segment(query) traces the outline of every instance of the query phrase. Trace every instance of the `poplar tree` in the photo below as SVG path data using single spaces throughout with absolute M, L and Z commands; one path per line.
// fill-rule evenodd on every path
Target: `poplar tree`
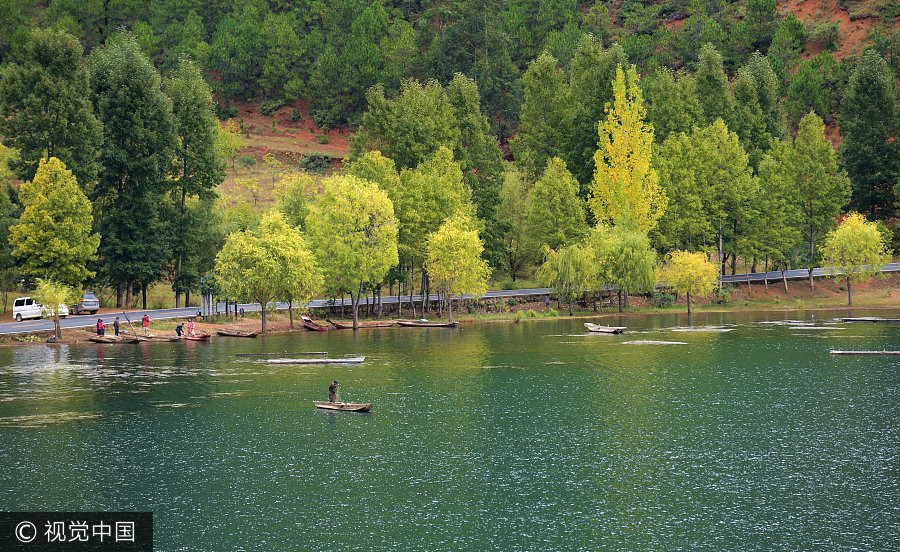
M 847 289 L 848 306 L 852 306 L 852 281 L 864 281 L 879 273 L 884 265 L 892 260 L 876 223 L 866 221 L 865 217 L 857 213 L 850 213 L 826 238 L 823 256 L 826 266 L 839 268 L 842 274 L 835 277 L 844 277 Z
M 587 231 L 584 203 L 578 196 L 578 183 L 567 169 L 564 161 L 556 157 L 547 160 L 546 169 L 528 193 L 526 207 L 524 236 L 528 244 L 528 249 L 535 258 L 539 255 L 545 245 L 553 249 L 575 242 Z
M 606 221 L 645 233 L 654 228 L 666 209 L 667 197 L 659 185 L 658 174 L 651 164 L 653 136 L 653 127 L 644 122 L 645 112 L 636 69 L 632 64 L 627 71 L 627 77 L 621 66 L 617 67 L 614 88 L 614 102 L 607 110 L 607 117 L 599 126 L 599 145 L 594 157 L 596 169 L 589 205 L 597 221 Z
M 708 260 L 705 253 L 677 250 L 670 253 L 660 274 L 660 281 L 665 285 L 678 293 L 686 295 L 687 303 L 687 313 L 691 314 L 692 295 L 695 297 L 709 295 L 715 288 L 717 281 L 718 268 Z
M 531 257 L 526 231 L 527 227 L 527 213 L 529 189 L 526 179 L 511 163 L 504 174 L 504 180 L 500 195 L 500 203 L 497 210 L 497 219 L 502 233 L 501 237 L 503 246 L 504 263 L 511 279 L 516 282 L 518 274 L 523 271 Z
M 322 269 L 327 288 L 346 290 L 351 296 L 354 328 L 358 328 L 358 309 L 361 295 L 373 285 L 382 282 L 388 271 L 398 263 L 398 228 L 392 203 L 386 193 L 375 184 L 350 175 L 330 177 L 323 182 L 323 192 L 311 206 L 306 226 L 311 245 Z
M 544 53 L 531 62 L 522 78 L 524 90 L 524 96 L 521 108 L 519 127 L 514 138 L 510 143 L 510 148 L 519 166 L 531 178 L 535 178 L 551 157 L 563 157 L 571 126 L 572 110 L 567 98 L 566 87 L 563 74 L 556 59 L 548 53 Z
M 483 245 L 473 221 L 466 215 L 460 213 L 450 218 L 435 232 L 429 235 L 426 258 L 426 268 L 439 289 L 447 294 L 448 320 L 452 322 L 452 296 L 462 294 L 481 295 L 487 290 L 487 279 L 491 273 L 487 263 L 482 259 Z

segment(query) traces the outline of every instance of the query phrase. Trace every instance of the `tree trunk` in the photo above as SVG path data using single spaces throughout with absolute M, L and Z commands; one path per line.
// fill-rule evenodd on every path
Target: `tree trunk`
M 622 291 L 618 289 L 618 310 L 621 314 L 623 312 Z
M 62 336 L 61 335 L 60 317 L 59 316 L 58 309 L 54 317 L 54 334 L 57 340 L 60 340 Z
M 718 241 L 717 250 L 717 261 L 720 266 L 721 274 L 724 275 L 725 273 L 724 267 L 723 248 L 722 226 L 721 221 L 718 228 L 717 243 Z M 722 282 L 720 277 L 719 280 L 718 285 L 720 292 L 722 288 Z
M 848 306 L 852 306 L 851 280 L 849 276 L 846 279 L 847 286 L 848 300 Z
M 355 294 L 351 291 L 351 299 L 353 315 L 353 329 L 357 330 L 359 326 L 358 308 L 360 297 L 363 292 L 363 286 L 361 283 L 358 290 Z
M 133 308 L 133 285 L 134 283 L 132 279 L 127 282 L 126 295 L 126 308 L 129 309 Z
M 448 299 L 447 303 L 448 309 L 448 322 L 452 322 L 452 297 L 448 295 Z
M 289 309 L 288 307 L 290 325 L 290 329 L 294 328 L 293 314 L 292 305 L 292 300 L 289 300 Z
M 142 283 L 141 285 L 142 303 L 142 309 L 147 310 L 147 283 Z
M 755 255 L 752 259 L 751 273 L 756 273 L 757 271 L 757 259 Z
M 123 306 L 123 287 L 121 282 L 116 282 L 116 308 L 120 310 Z
M 188 289 L 186 289 L 184 293 L 185 295 L 185 307 L 189 307 L 190 305 L 190 290 Z
M 692 311 L 691 310 L 691 297 L 690 292 L 686 292 L 687 305 L 687 309 L 688 315 L 690 315 Z
M 810 254 L 809 279 L 810 287 L 814 290 L 814 279 L 813 274 L 815 262 L 814 263 L 815 241 L 815 234 L 814 229 L 812 225 L 810 225 Z
M 781 271 L 783 282 L 784 288 L 786 293 L 788 293 L 789 290 L 788 289 L 787 278 L 786 280 L 785 270 L 783 270 Z
M 265 335 L 267 330 L 267 320 L 266 305 L 261 302 L 261 330 L 263 335 Z
M 414 285 L 413 286 L 414 278 L 414 264 L 410 264 L 410 275 L 409 280 L 408 287 L 410 302 L 410 306 L 412 313 L 413 318 L 416 318 L 416 309 L 415 304 L 413 299 Z
M 380 286 L 379 287 L 377 291 L 378 297 L 378 303 L 377 316 L 378 320 L 382 320 L 383 308 L 381 293 L 382 290 Z

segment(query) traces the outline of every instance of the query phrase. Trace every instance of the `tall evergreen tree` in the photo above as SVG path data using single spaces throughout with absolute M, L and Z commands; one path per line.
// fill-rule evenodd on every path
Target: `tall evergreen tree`
M 699 65 L 695 75 L 697 82 L 697 92 L 703 111 L 705 124 L 711 124 L 717 119 L 722 119 L 729 127 L 733 118 L 734 100 L 731 88 L 724 69 L 722 56 L 712 44 L 707 43 L 701 48 Z
M 654 74 L 641 80 L 642 88 L 647 105 L 647 122 L 653 126 L 655 142 L 661 144 L 671 134 L 681 132 L 690 132 L 694 126 L 699 126 L 704 116 L 698 95 L 696 81 L 692 74 L 684 72 L 675 73 L 667 68 L 660 68 Z
M 578 184 L 561 159 L 554 157 L 547 161 L 546 169 L 530 190 L 527 197 L 524 234 L 531 254 L 537 260 L 544 245 L 554 249 L 574 242 L 581 238 L 587 230 L 584 202 L 578 197 Z
M 92 198 L 99 215 L 101 234 L 100 253 L 104 277 L 117 287 L 117 306 L 121 306 L 121 293 L 124 287 L 127 294 L 126 303 L 131 306 L 134 284 L 145 286 L 163 275 L 168 253 L 167 233 L 159 216 L 160 200 L 172 184 L 167 178 L 175 151 L 171 100 L 162 91 L 160 76 L 130 34 L 120 33 L 110 38 L 105 45 L 94 52 L 91 58 L 91 83 L 95 108 L 104 130 L 104 146 L 101 158 L 103 169 Z
M 175 184 L 173 191 L 178 215 L 171 233 L 175 266 L 173 287 L 175 292 L 176 307 L 180 306 L 180 293 L 187 293 L 200 282 L 194 280 L 200 274 L 193 274 L 187 279 L 181 270 L 186 252 L 192 248 L 190 242 L 199 239 L 197 232 L 187 231 L 188 225 L 186 203 L 189 196 L 206 200 L 213 199 L 215 194 L 214 189 L 224 179 L 224 162 L 217 144 L 219 129 L 218 123 L 213 112 L 211 92 L 197 66 L 185 58 L 165 82 L 165 89 L 172 103 L 174 129 L 177 140 L 172 178 Z
M 895 77 L 885 61 L 878 53 L 870 49 L 865 52 L 851 77 L 843 100 L 840 118 L 842 137 L 841 154 L 853 185 L 853 204 L 855 208 L 868 214 L 886 218 L 895 212 L 893 189 L 900 177 L 900 141 L 897 136 L 900 129 L 900 114 Z
M 20 178 L 28 180 L 33 177 L 41 160 L 56 157 L 68 166 L 84 189 L 89 189 L 98 173 L 97 150 L 102 140 L 101 127 L 92 109 L 87 69 L 82 60 L 82 48 L 76 38 L 62 31 L 37 29 L 32 32 L 19 64 L 15 62 L 0 75 L 0 131 L 8 145 L 19 149 L 19 163 L 16 168 Z

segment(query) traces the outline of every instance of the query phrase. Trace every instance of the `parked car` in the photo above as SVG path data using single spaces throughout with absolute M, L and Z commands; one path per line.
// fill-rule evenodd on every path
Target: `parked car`
M 25 319 L 39 319 L 43 317 L 42 306 L 29 296 L 15 299 L 13 307 L 13 315 L 15 320 L 20 322 Z M 67 306 L 59 304 L 59 312 L 60 318 L 65 318 L 70 313 Z
M 87 313 L 96 314 L 101 306 L 98 298 L 92 291 L 85 291 L 78 302 L 74 306 L 72 310 L 75 314 Z

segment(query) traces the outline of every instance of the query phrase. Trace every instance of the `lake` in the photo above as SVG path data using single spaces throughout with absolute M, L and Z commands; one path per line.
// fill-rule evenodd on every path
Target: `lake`
M 900 541 L 900 356 L 831 357 L 829 349 L 900 349 L 900 324 L 833 324 L 844 312 L 696 313 L 689 328 L 684 315 L 635 315 L 603 322 L 630 328 L 623 336 L 587 334 L 580 319 L 464 324 L 460 330 L 407 328 L 281 335 L 253 340 L 220 338 L 204 343 L 31 346 L 0 349 L 0 510 L 154 511 L 156 551 L 189 551 L 370 549 L 427 550 L 890 550 Z M 331 356 L 367 356 L 365 364 L 340 366 L 270 366 L 235 353 L 329 351 Z M 369 415 L 316 411 L 310 402 L 326 399 L 330 380 L 340 379 L 342 400 L 376 403 Z M 854 311 L 854 315 L 900 316 L 897 311 Z

